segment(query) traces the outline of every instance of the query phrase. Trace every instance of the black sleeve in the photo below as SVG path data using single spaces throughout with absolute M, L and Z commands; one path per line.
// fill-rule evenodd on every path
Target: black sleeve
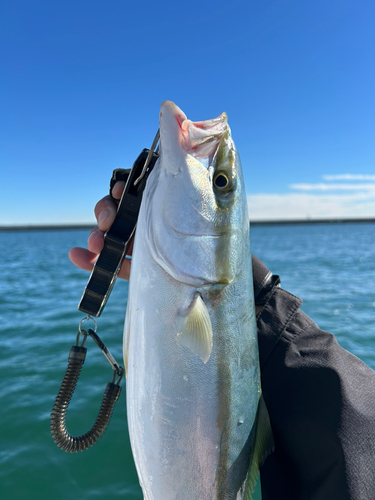
M 271 290 L 266 291 L 266 299 L 264 307 L 257 319 L 263 395 L 269 412 L 275 443 L 275 451 L 267 459 L 261 470 L 262 494 L 264 500 L 375 500 L 375 372 L 357 358 L 342 348 L 331 334 L 322 330 L 306 315 L 298 309 L 302 301 L 275 285 Z M 258 273 L 254 270 L 254 283 L 255 287 Z

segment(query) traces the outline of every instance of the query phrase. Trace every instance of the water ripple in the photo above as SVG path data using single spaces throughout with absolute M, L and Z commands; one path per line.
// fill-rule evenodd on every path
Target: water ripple
M 50 437 L 49 415 L 66 367 L 70 347 L 74 344 L 79 322 L 84 316 L 76 309 L 89 274 L 77 269 L 68 261 L 67 252 L 73 246 L 86 246 L 87 231 L 51 231 L 47 232 L 28 232 L 0 233 L 0 309 L 2 332 L 0 339 L 1 359 L 0 395 L 2 403 L 0 422 L 3 437 L 0 452 L 2 496 L 13 500 L 38 499 L 72 500 L 125 498 L 134 500 L 142 498 L 131 454 L 126 424 L 125 393 L 124 389 L 104 437 L 97 445 L 83 454 L 66 454 L 57 448 Z M 302 309 L 324 329 L 332 332 L 344 347 L 375 369 L 374 330 L 375 296 L 375 224 L 347 224 L 341 225 L 253 227 L 251 231 L 253 252 L 276 274 L 281 276 L 283 287 L 304 299 Z M 87 359 L 68 412 L 68 428 L 74 433 L 85 433 L 95 420 L 105 386 L 112 376 L 111 368 L 93 341 L 89 338 Z M 98 321 L 99 333 L 115 357 L 122 362 L 122 333 L 128 289 L 126 282 L 118 281 L 102 316 Z

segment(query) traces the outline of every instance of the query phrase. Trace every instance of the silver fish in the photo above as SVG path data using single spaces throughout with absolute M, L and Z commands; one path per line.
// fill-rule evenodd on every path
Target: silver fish
M 192 123 L 174 103 L 165 100 L 160 108 L 160 157 L 147 182 L 138 221 L 134 245 L 124 335 L 124 357 L 127 370 L 127 413 L 132 450 L 145 500 L 218 500 L 251 499 L 260 463 L 272 445 L 268 415 L 261 397 L 260 376 L 254 303 L 247 203 L 240 159 L 233 143 L 225 112 L 216 119 Z

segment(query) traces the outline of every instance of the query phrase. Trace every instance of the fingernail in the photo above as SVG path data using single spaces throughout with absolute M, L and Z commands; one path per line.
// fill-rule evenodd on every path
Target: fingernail
M 117 181 L 112 190 L 112 196 L 114 196 L 116 200 L 118 200 L 120 199 L 125 186 L 125 182 L 123 181 Z
M 88 243 L 92 238 L 92 237 L 98 233 L 99 231 L 99 230 L 96 226 L 90 233 L 88 237 Z
M 98 219 L 98 227 L 103 226 L 103 225 L 107 219 L 110 214 L 110 213 L 107 209 L 103 209 L 99 214 Z

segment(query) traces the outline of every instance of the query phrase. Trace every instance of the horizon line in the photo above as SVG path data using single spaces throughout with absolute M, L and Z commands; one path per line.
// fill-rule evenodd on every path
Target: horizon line
M 267 225 L 285 225 L 292 224 L 290 225 L 303 224 L 322 224 L 327 223 L 331 224 L 346 223 L 375 223 L 375 217 L 348 218 L 330 217 L 332 218 L 315 219 L 311 218 L 301 219 L 284 219 L 256 220 L 250 221 L 250 226 Z M 25 231 L 48 230 L 73 230 L 92 229 L 97 225 L 88 223 L 68 224 L 63 223 L 61 224 L 40 224 L 0 225 L 0 231 Z

